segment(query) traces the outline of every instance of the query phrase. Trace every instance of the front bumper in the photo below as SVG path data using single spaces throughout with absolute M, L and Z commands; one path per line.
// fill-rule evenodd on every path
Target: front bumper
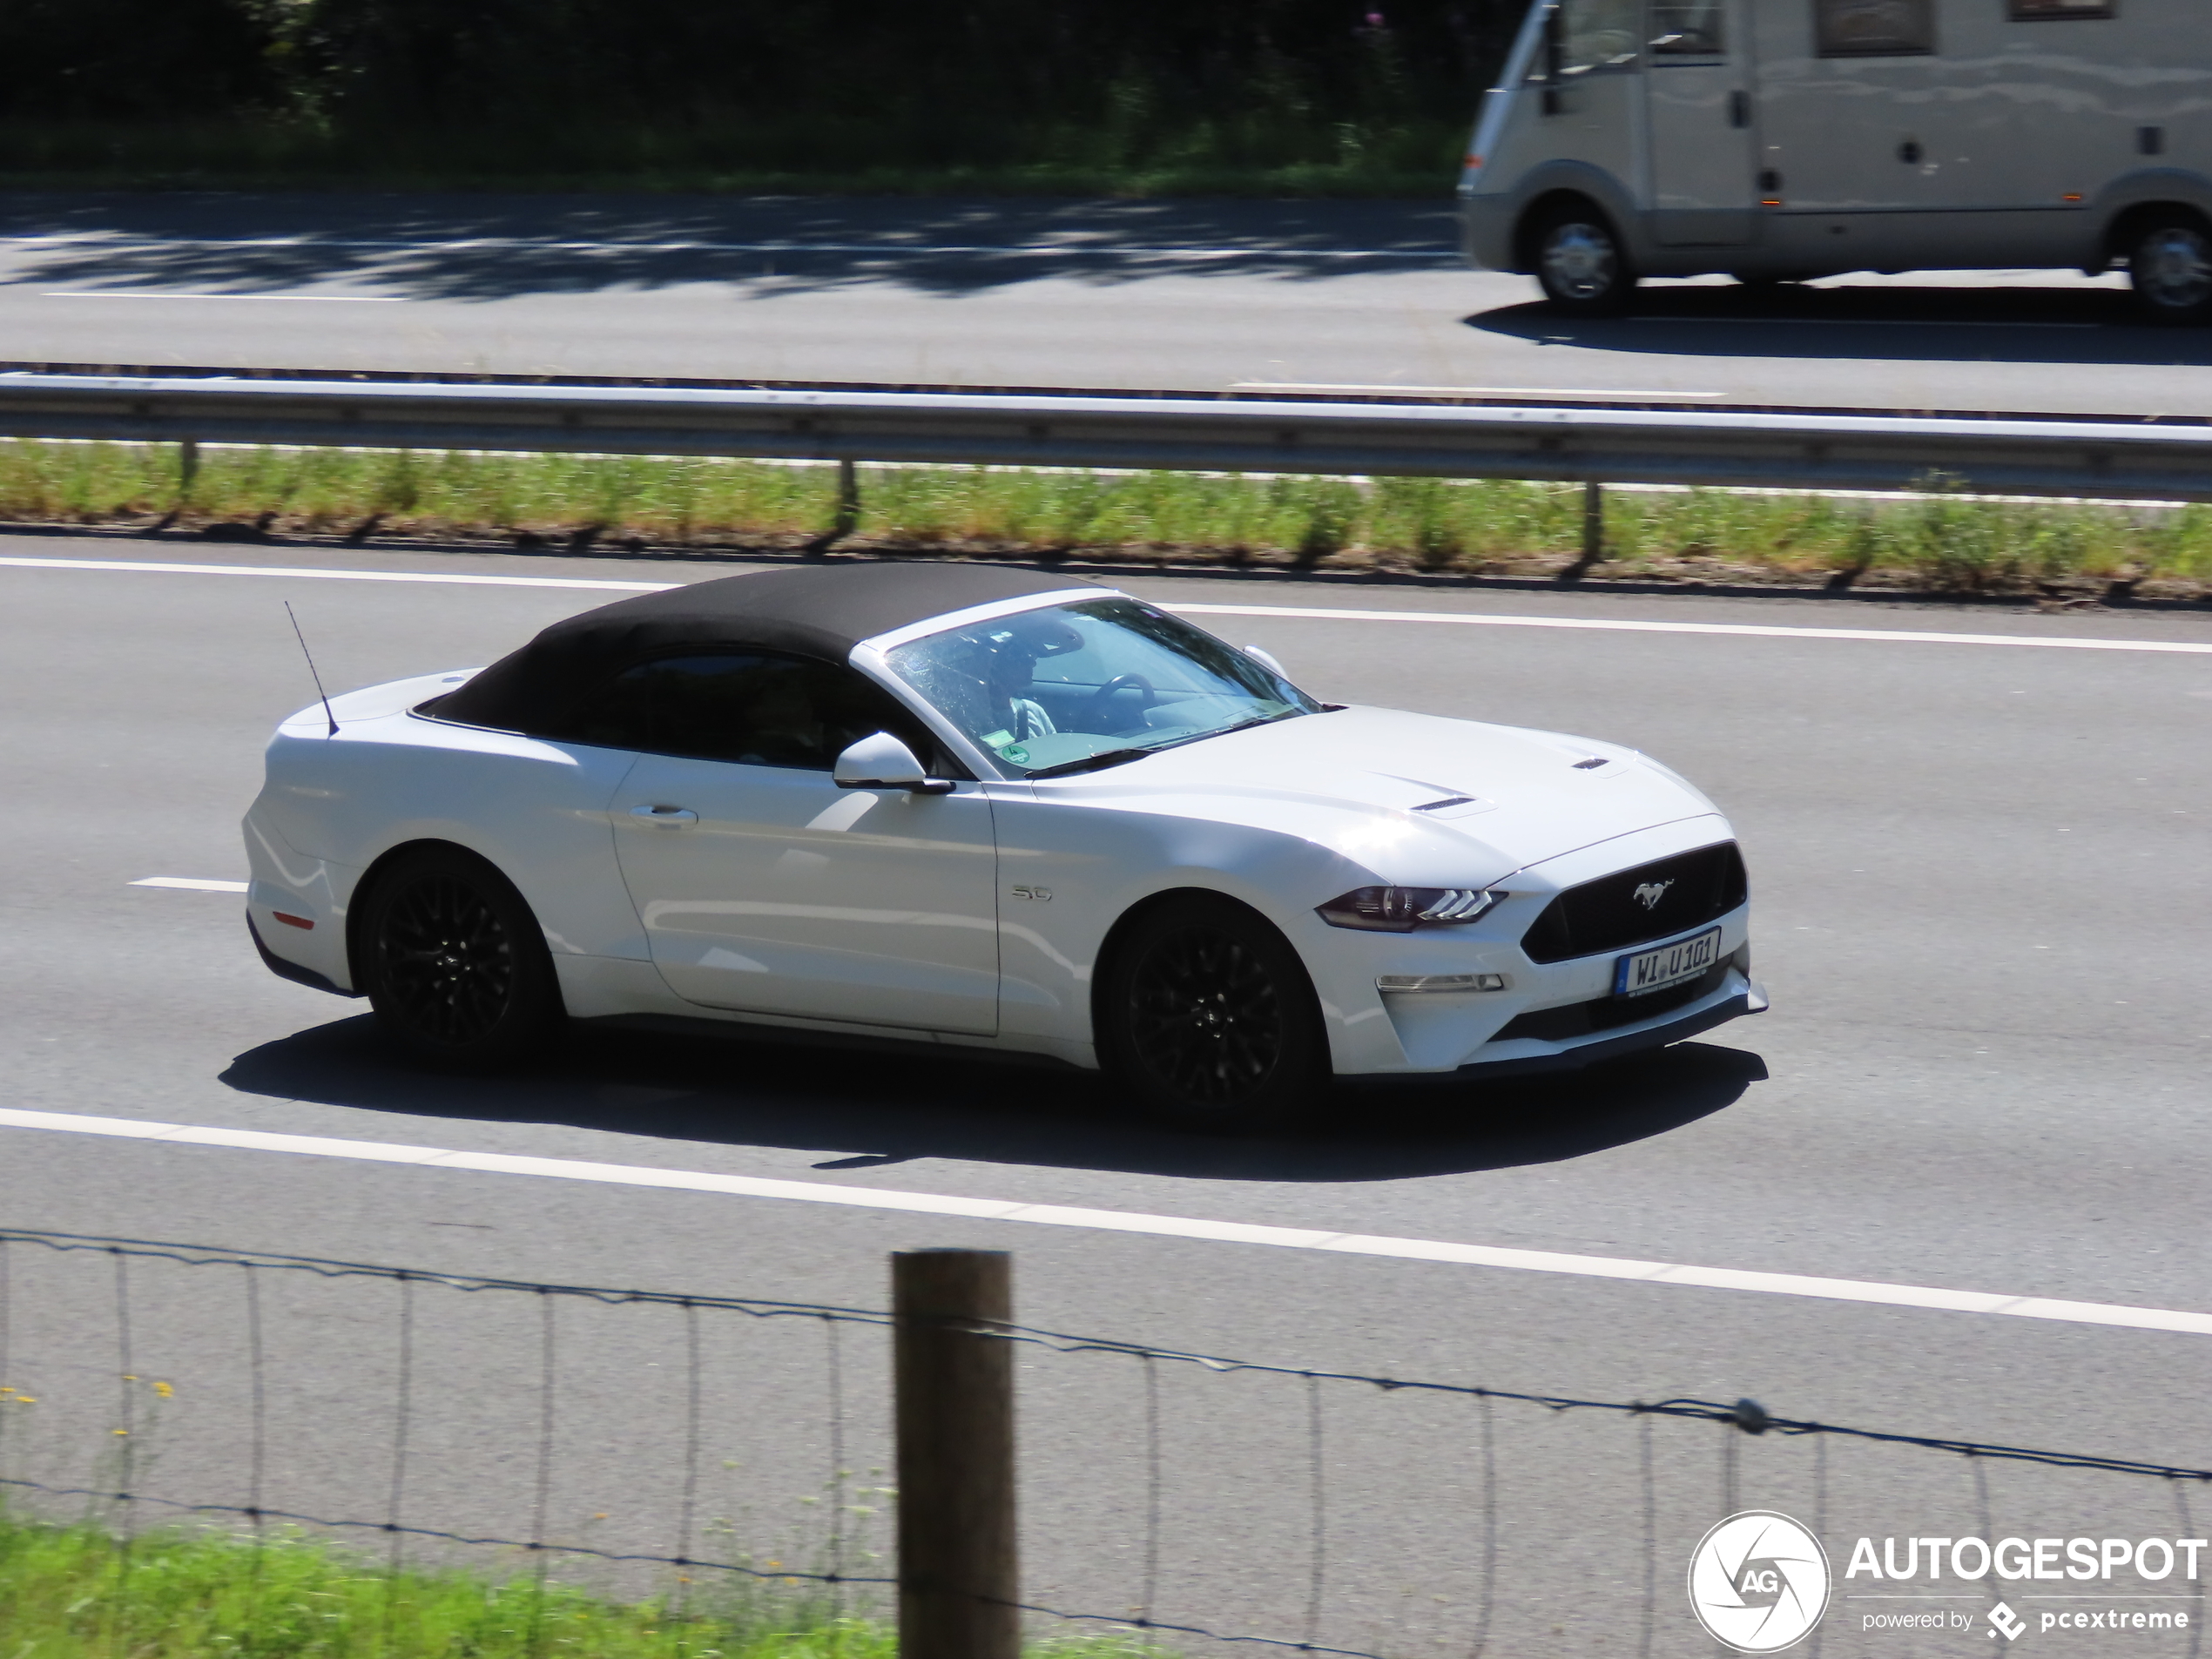
M 1467 263 L 1475 268 L 1522 274 L 1515 245 L 1515 233 L 1521 203 L 1516 195 L 1505 192 L 1460 193 L 1457 199 L 1457 215 L 1460 253 Z
M 1740 989 L 1726 990 L 1715 999 L 1659 1023 L 1622 1032 L 1615 1035 L 1544 1052 L 1467 1062 L 1447 1076 L 1498 1077 L 1577 1070 L 1615 1058 L 1679 1042 L 1745 1015 L 1764 1012 L 1770 1005 L 1762 985 L 1743 979 Z

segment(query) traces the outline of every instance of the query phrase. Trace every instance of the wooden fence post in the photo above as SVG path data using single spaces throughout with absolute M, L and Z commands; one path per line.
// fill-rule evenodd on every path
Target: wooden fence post
M 837 502 L 832 532 L 839 537 L 849 536 L 858 528 L 861 508 L 860 490 L 856 462 L 847 457 L 838 461 L 839 477 Z
M 1604 497 L 1602 483 L 1588 481 L 1583 486 L 1582 522 L 1581 560 L 1585 570 L 1602 560 L 1604 554 Z
M 1012 1343 L 985 1332 L 1012 1322 L 1011 1257 L 1006 1252 L 944 1249 L 893 1254 L 900 1659 L 1020 1659 L 1020 1636 Z

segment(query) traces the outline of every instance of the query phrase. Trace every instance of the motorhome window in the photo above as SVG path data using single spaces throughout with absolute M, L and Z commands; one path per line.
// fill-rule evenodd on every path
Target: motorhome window
M 1652 9 L 1650 49 L 1660 58 L 1688 57 L 1711 57 L 1725 54 L 1724 14 L 1726 0 L 1655 0 Z
M 1556 74 L 1572 77 L 1602 70 L 1632 66 L 1638 57 L 1642 32 L 1642 0 L 1561 0 L 1556 15 L 1557 41 Z
M 2117 0 L 2011 0 L 2010 15 L 2013 21 L 2032 21 L 2068 19 L 2111 19 L 2117 16 Z
M 1933 0 L 1814 0 L 1817 49 L 1822 57 L 1892 56 L 1929 54 L 1937 50 Z

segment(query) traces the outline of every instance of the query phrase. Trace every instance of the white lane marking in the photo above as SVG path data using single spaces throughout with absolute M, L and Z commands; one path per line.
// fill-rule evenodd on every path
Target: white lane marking
M 127 884 L 134 887 L 226 893 L 246 893 L 250 884 L 240 881 L 168 876 L 152 876 L 133 880 Z
M 136 247 L 203 246 L 411 251 L 511 249 L 526 252 L 642 253 L 838 253 L 915 256 L 1082 256 L 1186 257 L 1220 260 L 1285 258 L 1344 260 L 1392 259 L 1460 263 L 1460 254 L 1445 249 L 1332 249 L 1281 245 L 1221 247 L 1072 241 L 1000 245 L 948 245 L 887 242 L 852 243 L 774 239 L 745 242 L 599 240 L 573 240 L 506 237 L 488 237 L 431 240 L 349 238 L 110 238 L 82 233 L 0 237 L 0 246 L 65 246 L 91 243 L 119 252 Z
M 1718 1268 L 1260 1224 L 546 1157 L 509 1155 L 0 1108 L 0 1127 L 320 1157 L 828 1204 L 861 1209 L 1069 1227 L 1494 1268 L 2188 1333 L 2212 1335 L 2212 1314 L 1858 1280 Z
M 635 592 L 660 591 L 683 584 L 458 573 L 382 571 L 123 561 L 0 557 L 0 568 L 78 569 L 117 572 L 148 572 L 210 576 L 280 577 L 289 579 L 319 579 Z
M 1724 393 L 1632 389 L 1413 386 L 1391 384 L 1317 383 L 1241 381 L 1231 383 L 1231 389 L 1322 393 L 1374 394 L 1399 394 L 1433 396 L 1518 396 L 1566 399 L 1582 398 L 1669 400 L 1706 400 L 1724 397 Z
M 385 296 L 335 296 L 294 294 L 232 293 L 195 293 L 161 292 L 105 291 L 47 291 L 40 297 L 93 299 L 99 300 L 292 301 L 332 303 L 406 303 L 402 298 Z
M 1192 615 L 1607 631 L 1714 636 L 2000 646 L 2159 653 L 2212 654 L 2212 643 L 2098 639 L 2085 637 L 1556 617 L 1489 614 L 1163 603 L 1163 609 Z M 624 592 L 664 591 L 686 584 L 558 577 L 200 564 L 0 556 L 0 567 L 426 583 Z
M 2075 637 L 2042 637 L 1894 630 L 1846 629 L 1408 611 L 1186 604 L 1163 607 L 1185 614 L 1379 622 L 1395 622 L 1748 637 L 2195 654 L 2212 654 L 2212 642 L 2109 640 Z

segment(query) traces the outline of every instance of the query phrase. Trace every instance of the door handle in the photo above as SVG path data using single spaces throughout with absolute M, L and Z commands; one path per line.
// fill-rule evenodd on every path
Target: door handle
M 1749 94 L 1741 89 L 1730 92 L 1729 102 L 1729 118 L 1730 126 L 1737 129 L 1746 129 L 1751 125 L 1751 105 Z
M 636 819 L 670 827 L 677 827 L 696 823 L 698 817 L 696 812 L 677 806 L 659 805 L 644 805 L 631 808 L 631 815 Z

